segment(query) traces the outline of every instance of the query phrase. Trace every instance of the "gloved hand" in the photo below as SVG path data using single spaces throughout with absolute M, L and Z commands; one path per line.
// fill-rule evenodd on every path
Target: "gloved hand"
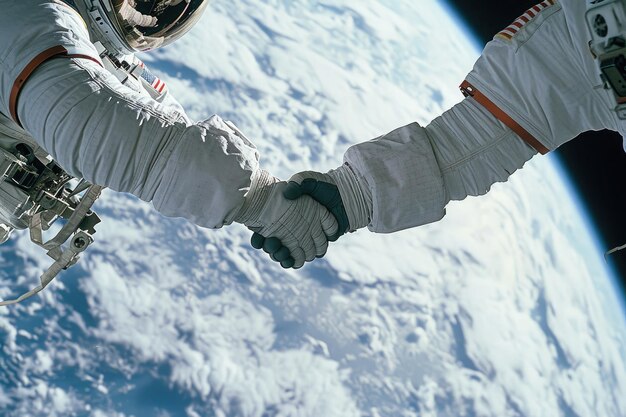
M 325 207 L 308 196 L 303 195 L 299 198 L 289 200 L 284 197 L 288 184 L 279 180 L 263 170 L 258 170 L 253 177 L 249 192 L 242 207 L 234 217 L 234 221 L 242 223 L 255 232 L 250 243 L 257 249 L 262 249 L 267 253 L 284 268 L 301 268 L 306 261 L 310 261 L 326 253 L 329 239 L 338 233 L 338 225 L 336 219 Z
M 326 250 L 328 242 L 336 240 L 348 231 L 352 232 L 369 224 L 372 210 L 371 196 L 367 187 L 357 176 L 347 164 L 325 174 L 313 171 L 306 171 L 298 173 L 291 177 L 288 184 L 282 191 L 282 195 L 286 200 L 296 202 L 308 202 L 312 199 L 333 215 L 337 225 L 336 233 L 326 233 L 327 243 L 323 246 Z M 265 231 L 253 234 L 252 245 L 258 249 L 269 241 L 275 246 L 283 246 L 282 239 L 278 236 Z M 309 223 L 316 220 L 304 216 L 302 222 Z M 323 257 L 324 253 L 318 253 L 315 257 Z M 295 262 L 294 267 L 302 266 L 299 262 Z M 307 257 L 305 261 L 310 261 L 314 258 Z M 280 263 L 283 267 L 288 268 L 287 264 Z M 285 251 L 281 256 L 287 256 Z

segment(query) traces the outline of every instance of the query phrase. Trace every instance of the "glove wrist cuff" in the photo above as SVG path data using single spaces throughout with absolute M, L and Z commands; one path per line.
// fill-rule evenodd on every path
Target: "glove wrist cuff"
M 253 173 L 249 190 L 241 207 L 234 217 L 234 221 L 248 226 L 252 226 L 252 223 L 258 220 L 260 216 L 264 206 L 268 199 L 272 187 L 268 186 L 277 182 L 277 179 L 263 169 L 259 169 Z
M 336 169 L 329 171 L 328 174 L 333 180 L 337 186 L 348 218 L 350 227 L 349 231 L 352 232 L 368 225 L 371 221 L 373 207 L 371 193 L 364 178 L 361 177 L 346 163 Z

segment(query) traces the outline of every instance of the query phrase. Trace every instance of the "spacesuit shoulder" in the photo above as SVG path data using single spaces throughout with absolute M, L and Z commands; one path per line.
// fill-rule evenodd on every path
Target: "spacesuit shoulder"
M 91 41 L 86 27 L 80 16 L 71 8 L 53 0 L 22 0 L 3 3 L 3 9 L 0 15 L 0 112 L 6 115 L 11 115 L 10 107 L 11 95 L 15 93 L 16 84 L 27 68 L 37 62 L 36 57 L 46 57 L 46 50 L 50 56 L 54 56 L 53 52 L 85 57 L 89 57 L 94 60 L 99 60 L 98 55 Z
M 607 97 L 595 87 L 601 84 L 594 68 L 594 59 L 588 48 L 589 37 L 585 23 L 583 2 L 546 0 L 529 10 L 505 28 L 488 44 L 466 79 L 471 85 L 526 132 L 551 151 L 586 130 L 615 129 L 614 115 L 607 111 Z

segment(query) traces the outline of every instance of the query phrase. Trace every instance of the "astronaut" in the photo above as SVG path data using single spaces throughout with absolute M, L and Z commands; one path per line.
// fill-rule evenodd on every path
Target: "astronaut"
M 585 21 L 585 4 L 577 0 L 546 0 L 529 10 L 490 42 L 462 86 L 467 98 L 424 127 L 414 123 L 348 149 L 341 166 L 324 174 L 306 171 L 282 182 L 261 168 L 256 147 L 232 124 L 216 116 L 194 124 L 164 86 L 132 53 L 166 46 L 184 34 L 196 23 L 207 5 L 207 0 L 0 0 L 0 120 L 13 130 L 29 136 L 73 176 L 148 200 L 164 215 L 185 218 L 203 227 L 216 228 L 238 221 L 253 230 L 252 246 L 265 251 L 285 268 L 297 268 L 325 254 L 329 244 L 344 233 L 366 227 L 375 232 L 388 233 L 442 219 L 448 201 L 486 193 L 494 182 L 503 181 L 537 153 L 545 153 L 587 130 L 609 129 L 623 131 L 623 124 L 614 111 L 615 99 L 598 75 Z
M 605 37 L 607 47 L 624 47 L 624 41 L 607 37 L 607 22 L 612 21 L 617 26 L 625 20 L 621 2 L 590 2 L 590 6 L 612 8 L 605 16 L 591 15 L 591 26 L 586 21 L 586 3 L 580 0 L 545 0 L 528 10 L 487 44 L 481 56 L 461 86 L 466 98 L 424 127 L 413 123 L 370 141 L 355 145 L 345 153 L 343 166 L 324 174 L 307 170 L 292 177 L 284 193 L 286 198 L 297 200 L 302 196 L 311 196 L 329 209 L 338 220 L 339 229 L 333 240 L 342 234 L 366 227 L 373 232 L 388 233 L 441 220 L 449 201 L 485 194 L 494 183 L 504 181 L 534 155 L 547 153 L 585 131 L 607 129 L 626 133 L 625 93 L 615 94 L 616 84 L 624 90 L 624 69 L 615 64 L 615 54 L 609 54 L 603 80 L 598 67 L 589 27 L 595 25 L 599 38 Z M 278 238 L 269 234 L 255 233 L 251 243 L 257 248 L 262 248 L 278 261 L 289 259 L 289 254 Z
M 151 50 L 168 45 L 190 30 L 207 7 L 207 0 L 0 0 L 0 127 L 0 131 L 33 143 L 47 153 L 70 175 L 118 191 L 131 193 L 146 201 L 151 201 L 156 209 L 166 216 L 183 217 L 203 227 L 218 228 L 233 222 L 242 223 L 254 230 L 279 238 L 289 249 L 289 260 L 283 260 L 284 266 L 301 266 L 305 261 L 325 252 L 328 240 L 337 231 L 336 219 L 325 207 L 311 198 L 288 200 L 281 196 L 285 184 L 260 167 L 258 150 L 235 125 L 216 116 L 194 124 L 163 83 L 133 53 Z M 302 217 L 312 222 L 303 224 Z

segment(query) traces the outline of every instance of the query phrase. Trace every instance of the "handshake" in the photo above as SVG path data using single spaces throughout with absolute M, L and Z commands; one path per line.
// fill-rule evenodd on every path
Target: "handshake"
M 234 217 L 234 221 L 242 223 L 254 232 L 251 241 L 253 247 L 264 251 L 284 268 L 301 268 L 305 263 L 324 256 L 330 242 L 334 241 L 347 232 L 366 226 L 370 221 L 372 206 L 371 197 L 364 180 L 359 178 L 349 165 L 345 164 L 340 167 L 325 174 L 306 170 L 293 176 L 287 182 L 279 180 L 260 168 L 253 176 L 249 191 L 242 206 Z

